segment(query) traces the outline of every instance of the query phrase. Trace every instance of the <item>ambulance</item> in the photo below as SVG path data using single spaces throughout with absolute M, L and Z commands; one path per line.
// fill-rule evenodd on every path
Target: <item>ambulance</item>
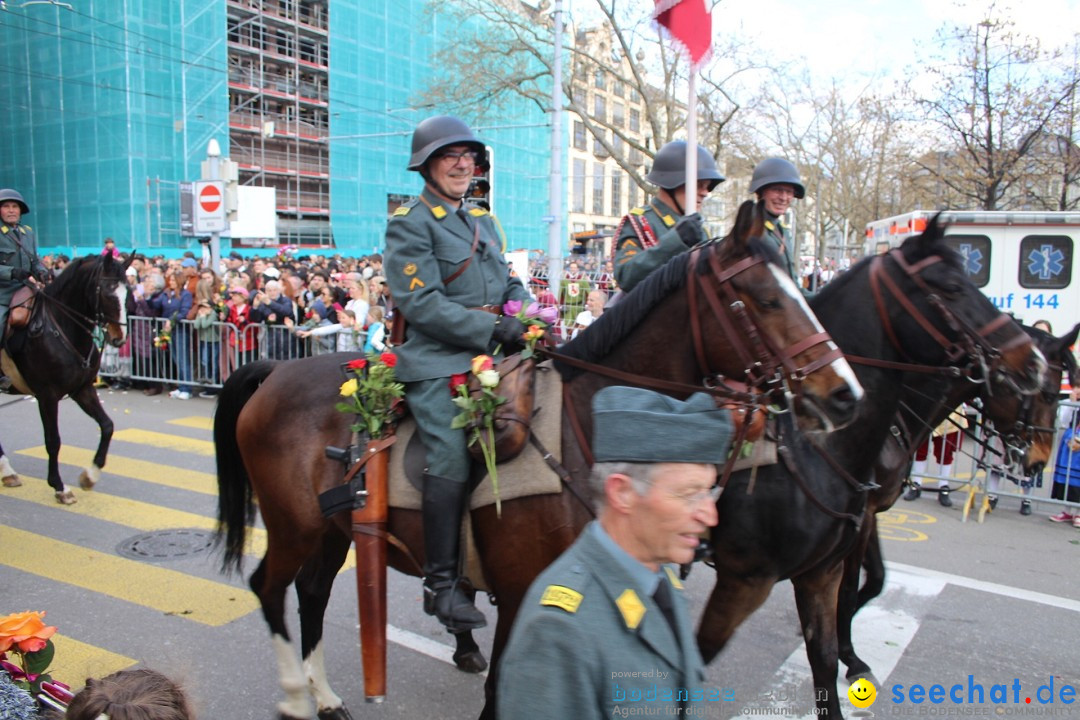
M 961 256 L 966 274 L 998 308 L 1013 315 L 1020 321 L 1029 325 L 1040 319 L 1048 320 L 1058 336 L 1070 330 L 1080 319 L 1080 212 L 945 211 L 941 218 L 948 224 L 945 242 Z M 908 237 L 922 232 L 933 215 L 933 211 L 915 211 L 871 222 L 866 227 L 866 254 L 881 253 L 898 246 Z

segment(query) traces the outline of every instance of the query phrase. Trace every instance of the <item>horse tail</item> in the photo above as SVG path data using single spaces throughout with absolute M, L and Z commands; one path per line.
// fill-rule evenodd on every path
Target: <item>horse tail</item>
M 213 430 L 218 478 L 218 511 L 217 544 L 224 542 L 223 572 L 241 571 L 247 527 L 254 521 L 255 508 L 251 483 L 237 441 L 237 422 L 243 408 L 276 365 L 277 361 L 257 361 L 242 366 L 230 375 L 218 397 Z

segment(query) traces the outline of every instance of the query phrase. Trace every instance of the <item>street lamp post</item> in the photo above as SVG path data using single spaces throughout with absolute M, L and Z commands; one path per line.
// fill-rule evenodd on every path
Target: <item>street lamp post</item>
M 217 139 L 211 138 L 207 147 L 207 164 L 209 177 L 204 179 L 216 181 L 220 179 L 220 164 L 221 150 Z M 211 259 L 211 267 L 216 274 L 220 269 L 220 232 L 215 231 L 211 233 L 210 249 Z

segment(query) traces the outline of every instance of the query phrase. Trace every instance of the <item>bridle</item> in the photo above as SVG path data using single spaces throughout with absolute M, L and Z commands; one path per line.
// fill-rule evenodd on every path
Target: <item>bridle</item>
M 572 357 L 549 348 L 541 351 L 561 363 L 631 384 L 661 391 L 683 393 L 703 392 L 737 402 L 759 405 L 771 400 L 780 401 L 786 388 L 801 398 L 803 381 L 812 373 L 843 357 L 842 352 L 834 346 L 817 359 L 800 366 L 795 363 L 795 357 L 817 345 L 831 343 L 831 337 L 824 331 L 811 334 L 787 347 L 781 347 L 762 331 L 754 315 L 739 298 L 733 286 L 734 279 L 757 265 L 767 264 L 769 260 L 760 256 L 748 256 L 725 268 L 718 257 L 718 243 L 709 243 L 691 250 L 687 266 L 688 315 L 698 368 L 703 378 L 701 386 L 630 373 Z M 712 371 L 706 352 L 702 315 L 698 310 L 697 290 L 699 286 L 714 319 L 718 322 L 746 370 L 744 378 L 731 383 L 723 374 Z M 702 282 L 698 275 L 710 274 L 714 282 Z
M 92 339 L 96 331 L 113 323 L 106 317 L 102 298 L 105 293 L 103 270 L 100 262 L 92 269 L 87 285 L 93 286 L 91 314 L 84 313 L 43 290 L 36 290 L 36 297 L 45 301 L 41 303 L 42 312 L 48 317 L 51 325 L 50 331 L 66 347 L 79 358 L 83 369 L 91 367 L 97 347 L 93 341 L 85 354 L 78 349 L 65 330 L 58 315 L 63 315 L 77 328 Z
M 870 272 L 871 289 L 877 311 L 891 345 L 905 361 L 897 362 L 847 355 L 848 362 L 891 369 L 966 378 L 969 382 L 986 385 L 989 392 L 991 377 L 1010 383 L 1017 394 L 1027 394 L 1016 385 L 1002 366 L 1003 353 L 1020 347 L 1033 345 L 1030 337 L 1017 328 L 1014 335 L 1001 346 L 992 345 L 987 338 L 1012 322 L 1011 316 L 1001 313 L 980 328 L 976 328 L 955 314 L 921 276 L 923 270 L 944 260 L 940 255 L 932 255 L 912 264 L 908 263 L 899 249 L 895 249 L 886 254 L 877 256 L 871 261 Z M 899 303 L 905 311 L 945 352 L 946 363 L 945 367 L 927 365 L 915 362 L 899 341 L 893 328 L 886 304 L 887 295 Z M 956 340 L 949 340 L 901 290 L 898 284 L 885 268 L 887 259 L 896 264 L 925 294 L 928 303 L 937 310 L 946 324 L 956 335 Z M 959 364 L 966 360 L 965 367 Z

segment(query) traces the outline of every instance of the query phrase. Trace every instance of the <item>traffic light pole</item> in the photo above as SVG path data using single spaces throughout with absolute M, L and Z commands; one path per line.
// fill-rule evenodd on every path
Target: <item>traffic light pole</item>
M 207 149 L 208 172 L 209 177 L 204 179 L 215 181 L 220 179 L 220 160 L 221 152 L 219 144 L 216 139 L 211 139 L 208 144 Z M 220 232 L 212 232 L 210 244 L 211 266 L 214 273 L 219 273 L 221 265 L 220 242 Z M 221 201 L 224 202 L 224 196 Z
M 551 164 L 549 184 L 548 274 L 549 289 L 556 299 L 559 295 L 562 273 L 562 234 L 563 222 L 562 199 L 563 185 L 562 154 L 561 150 L 563 141 L 562 122 L 563 109 L 562 100 L 562 0 L 555 0 L 553 18 L 553 37 L 554 55 L 552 69 L 553 81 L 551 131 Z

